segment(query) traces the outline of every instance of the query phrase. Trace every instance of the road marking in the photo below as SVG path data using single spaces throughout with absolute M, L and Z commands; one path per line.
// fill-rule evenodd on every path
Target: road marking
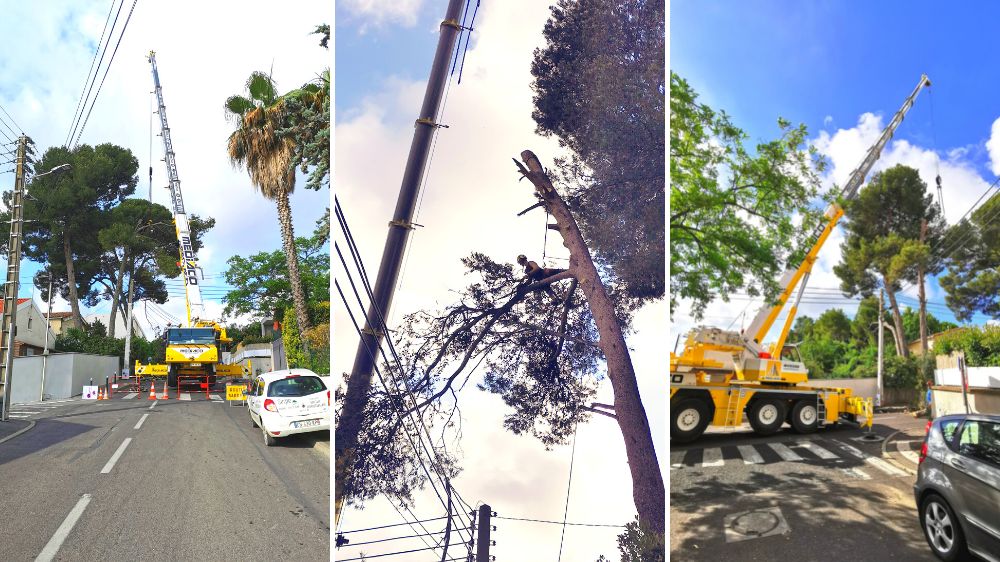
M 863 480 L 870 480 L 872 477 L 865 472 L 857 468 L 849 467 L 851 468 L 840 468 L 841 471 L 849 476 Z
M 725 461 L 722 457 L 722 452 L 721 448 L 703 449 L 703 458 L 701 466 L 706 467 L 724 466 Z
M 133 428 L 136 430 L 140 429 L 142 425 L 149 415 L 150 414 L 144 414 Z
M 219 396 L 221 395 L 214 394 L 211 394 L 210 397 L 211 400 L 216 401 L 220 401 L 223 399 Z
M 799 446 L 809 451 L 824 460 L 838 459 L 839 456 L 824 448 L 810 441 L 796 442 L 796 446 Z
M 151 410 L 158 404 L 158 400 L 154 400 L 153 404 L 149 406 L 149 408 L 147 409 Z
M 179 399 L 183 401 L 190 401 L 191 399 L 191 394 L 189 393 L 181 393 Z
M 776 443 L 766 443 L 764 444 L 776 452 L 783 460 L 795 462 L 805 460 L 782 443 L 774 442 Z
M 83 494 L 81 498 L 70 512 L 40 553 L 35 560 L 37 562 L 48 562 L 54 559 L 59 549 L 81 516 L 91 499 L 91 494 Z
M 101 474 L 109 474 L 125 450 L 132 440 L 132 438 L 126 438 L 120 446 L 112 456 L 111 458 L 101 471 Z
M 741 445 L 737 447 L 742 458 L 745 464 L 763 464 L 765 459 L 758 453 L 754 447 L 750 445 Z
M 907 459 L 915 464 L 919 464 L 919 457 L 918 453 L 912 450 L 911 443 L 908 441 L 897 441 L 897 447 L 899 452 Z
M 129 393 L 122 397 L 122 399 L 133 399 L 137 398 L 138 394 L 139 393 L 131 392 L 133 393 Z
M 874 457 L 866 454 L 860 450 L 844 442 L 838 442 L 837 444 L 849 452 L 853 456 L 860 459 L 891 476 L 908 476 L 907 472 L 896 467 L 880 458 Z
M 683 466 L 683 459 L 687 451 L 674 451 L 670 453 L 671 469 L 682 468 Z

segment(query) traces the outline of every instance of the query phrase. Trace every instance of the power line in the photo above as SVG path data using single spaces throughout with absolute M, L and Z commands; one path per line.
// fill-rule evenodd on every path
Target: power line
M 92 88 L 91 74 L 94 70 L 94 64 L 97 60 L 98 54 L 101 53 L 101 61 L 103 62 L 103 55 L 102 51 L 106 52 L 106 49 L 102 49 L 105 34 L 107 31 L 107 25 L 110 20 L 111 13 L 117 0 L 112 0 L 109 9 L 99 42 L 84 82 L 78 102 L 64 145 L 68 147 L 69 143 L 73 136 L 81 111 L 81 104 L 83 104 L 85 90 L 89 97 L 88 82 Z M 110 33 L 107 40 L 110 44 Z M 121 4 L 119 7 L 119 15 L 121 10 Z M 117 23 L 117 14 L 114 22 Z M 96 72 L 93 77 L 96 79 Z M 123 6 L 124 0 L 121 1 Z
M 571 526 L 594 527 L 619 528 L 624 528 L 626 525 L 614 524 L 582 523 L 545 520 L 526 518 L 495 516 L 492 519 L 499 519 L 519 521 L 530 522 Z
M 354 558 L 338 559 L 342 562 L 347 562 L 377 558 L 396 555 L 429 550 L 436 548 L 437 547 L 430 547 L 426 548 L 414 549 L 409 550 L 392 552 L 388 553 L 372 555 L 362 555 Z

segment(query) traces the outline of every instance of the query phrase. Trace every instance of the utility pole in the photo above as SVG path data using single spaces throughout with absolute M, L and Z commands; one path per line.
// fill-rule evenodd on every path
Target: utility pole
M 476 562 L 487 562 L 491 559 L 489 554 L 491 543 L 490 535 L 492 510 L 488 504 L 483 504 L 479 509 L 476 549 Z
M 3 401 L 0 420 L 5 421 L 9 419 L 11 388 L 16 330 L 16 314 L 21 252 L 23 221 L 23 209 L 25 178 L 25 164 L 27 149 L 27 136 L 21 135 L 18 140 L 14 186 L 11 207 L 10 231 L 7 258 L 7 272 L 4 290 L 2 319 L 0 319 L 0 351 L 3 355 L 2 373 L 3 387 Z
M 437 123 L 443 91 L 447 81 L 451 55 L 462 30 L 459 18 L 465 2 L 461 0 L 449 0 L 444 20 L 440 23 L 440 34 L 428 82 L 412 140 L 395 209 L 384 248 L 369 308 L 347 387 L 343 411 L 335 432 L 336 467 L 335 490 L 335 521 L 339 521 L 339 517 L 344 500 L 344 483 L 354 464 L 354 455 L 363 421 L 362 414 L 368 400 L 375 357 L 384 337 L 393 294 L 398 278 L 408 235 L 414 227 L 412 220 L 434 133 L 441 125 Z
M 883 311 L 884 289 L 880 289 L 879 303 L 877 325 L 878 323 L 878 341 L 877 364 L 877 384 L 875 406 L 881 406 L 881 402 L 883 383 L 884 334 L 883 321 Z
M 919 264 L 918 269 L 918 289 L 919 311 L 919 333 L 921 344 L 921 351 L 922 357 L 926 357 L 928 350 L 928 334 L 926 310 L 925 274 L 926 273 L 924 264 Z M 928 227 L 928 223 L 926 219 L 921 219 L 919 241 L 922 245 L 925 241 Z
M 128 311 L 124 355 L 124 372 L 130 379 L 131 375 L 130 354 L 130 347 L 132 334 L 133 312 L 134 283 L 135 267 L 134 263 L 132 269 L 129 279 L 129 285 L 127 302 Z
M 48 290 L 47 309 L 45 321 L 45 335 L 42 362 L 42 367 L 40 391 L 40 401 L 44 400 L 44 393 L 47 364 L 47 359 L 50 352 L 48 347 L 49 341 L 50 321 L 52 309 L 52 284 L 51 267 L 50 270 L 48 284 Z

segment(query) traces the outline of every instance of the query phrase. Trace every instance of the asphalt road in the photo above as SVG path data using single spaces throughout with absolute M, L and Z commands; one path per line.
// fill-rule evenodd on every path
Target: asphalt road
M 805 437 L 786 429 L 771 437 L 757 437 L 748 429 L 710 432 L 694 443 L 670 448 L 670 520 L 671 560 L 777 561 L 784 560 L 935 561 L 922 536 L 912 495 L 917 456 L 926 420 L 917 420 L 906 414 L 876 415 L 873 433 L 891 439 L 876 442 L 858 441 L 863 432 L 849 427 L 828 427 Z
M 252 427 L 245 409 L 192 392 L 189 400 L 150 401 L 142 395 L 126 400 L 124 392 L 111 400 L 98 402 L 75 400 L 53 405 L 44 404 L 11 409 L 36 424 L 28 431 L 0 445 L 0 533 L 4 560 L 37 560 L 40 554 L 55 554 L 49 559 L 66 561 L 279 559 L 328 561 L 330 554 L 330 474 L 328 433 L 286 437 L 273 447 L 265 447 L 260 429 Z

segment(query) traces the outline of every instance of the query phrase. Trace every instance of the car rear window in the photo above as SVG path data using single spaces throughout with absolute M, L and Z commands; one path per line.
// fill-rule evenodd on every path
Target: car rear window
M 1000 467 L 1000 424 L 973 420 L 969 420 L 964 425 L 958 445 L 958 453 Z
M 267 395 L 271 397 L 297 397 L 304 396 L 327 390 L 325 386 L 319 378 L 314 376 L 296 376 L 274 381 L 268 387 Z

